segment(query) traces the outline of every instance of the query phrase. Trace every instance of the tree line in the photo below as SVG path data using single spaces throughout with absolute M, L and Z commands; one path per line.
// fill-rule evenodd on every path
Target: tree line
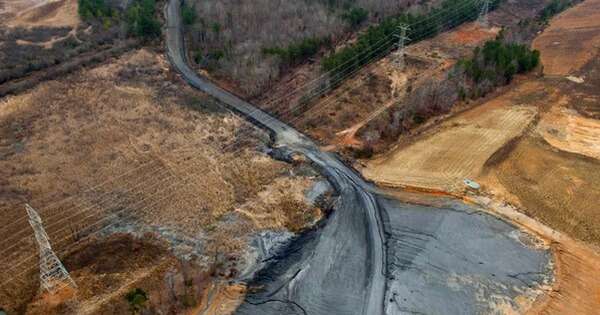
M 105 0 L 78 0 L 78 14 L 83 20 L 89 23 L 101 22 L 106 28 L 110 27 L 113 23 L 125 23 L 129 35 L 147 39 L 151 39 L 160 36 L 161 32 L 161 24 L 156 17 L 156 0 L 134 0 L 128 5 L 127 9 L 123 12 L 113 7 Z
M 540 13 L 540 19 L 541 19 L 546 22 L 552 17 L 557 14 L 565 10 L 573 5 L 577 2 L 579 2 L 580 1 L 572 0 L 552 0 L 549 4 L 545 6 L 543 10 Z
M 473 87 L 471 94 L 476 95 L 487 92 L 486 90 L 494 86 L 503 85 L 510 83 L 514 75 L 531 71 L 540 64 L 540 52 L 536 50 L 532 50 L 527 46 L 523 44 L 511 43 L 507 43 L 502 40 L 502 32 L 496 39 L 486 42 L 482 48 L 475 48 L 472 57 L 458 62 L 457 66 L 461 72 L 463 72 Z M 467 91 L 461 90 L 461 97 L 466 97 Z

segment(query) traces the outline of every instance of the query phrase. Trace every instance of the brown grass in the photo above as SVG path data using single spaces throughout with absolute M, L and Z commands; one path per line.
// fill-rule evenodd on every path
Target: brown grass
M 125 222 L 169 228 L 187 236 L 205 238 L 208 251 L 212 248 L 227 256 L 237 254 L 244 249 L 249 235 L 261 229 L 281 229 L 291 220 L 299 219 L 295 214 L 278 206 L 277 202 L 262 199 L 261 192 L 273 189 L 294 191 L 294 199 L 303 202 L 302 193 L 310 184 L 310 179 L 301 177 L 289 178 L 290 166 L 273 160 L 256 150 L 261 138 L 266 139 L 264 134 L 247 125 L 230 113 L 216 110 L 212 101 L 183 84 L 170 82 L 167 62 L 155 53 L 141 49 L 100 67 L 82 71 L 61 80 L 44 83 L 27 93 L 4 99 L 0 107 L 0 226 L 0 247 L 3 253 L 0 263 L 7 272 L 0 274 L 0 281 L 12 280 L 0 289 L 0 300 L 11 302 L 2 306 L 10 310 L 27 304 L 37 287 L 35 271 L 37 252 L 30 227 L 25 219 L 24 203 L 29 203 L 40 212 L 53 246 L 62 256 L 86 235 L 97 231 L 111 223 Z M 115 277 L 126 277 L 114 283 L 118 290 L 118 283 L 137 283 L 142 278 L 155 276 L 154 269 L 141 268 Z M 258 223 L 234 211 L 239 207 L 251 215 L 260 214 L 264 218 Z M 93 308 L 101 308 L 113 299 L 121 299 L 119 295 L 109 295 Z M 293 222 L 303 226 L 310 218 L 306 222 Z

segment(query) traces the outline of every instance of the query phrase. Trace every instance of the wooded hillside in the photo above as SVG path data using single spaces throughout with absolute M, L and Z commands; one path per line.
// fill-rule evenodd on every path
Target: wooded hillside
M 223 77 L 235 82 L 241 90 L 249 95 L 256 95 L 266 88 L 288 68 L 306 60 L 317 53 L 323 47 L 329 47 L 352 32 L 379 21 L 386 17 L 409 9 L 416 12 L 433 5 L 440 1 L 388 0 L 299 0 L 295 1 L 283 0 L 259 0 L 249 1 L 227 0 L 186 0 L 183 11 L 187 26 L 187 32 L 192 59 L 202 67 L 214 75 Z

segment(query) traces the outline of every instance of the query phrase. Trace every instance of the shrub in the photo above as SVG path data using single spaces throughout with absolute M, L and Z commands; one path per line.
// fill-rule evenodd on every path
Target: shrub
M 466 76 L 476 84 L 486 81 L 492 82 L 495 85 L 506 84 L 510 82 L 515 74 L 528 72 L 533 69 L 539 64 L 540 58 L 539 50 L 530 50 L 526 45 L 511 43 L 504 43 L 500 37 L 494 40 L 487 41 L 481 49 L 479 47 L 474 50 L 473 57 L 459 62 L 458 66 L 464 69 Z
M 549 4 L 544 7 L 540 14 L 540 19 L 544 21 L 548 21 L 551 17 L 563 11 L 567 8 L 574 4 L 569 0 L 552 0 Z
M 310 38 L 306 38 L 301 41 L 297 43 L 293 43 L 286 47 L 275 47 L 267 48 L 263 49 L 263 53 L 269 55 L 275 55 L 280 57 L 283 62 L 287 65 L 294 65 L 299 63 L 316 54 L 321 46 L 326 43 L 330 43 L 329 39 Z
M 125 297 L 129 304 L 132 314 L 136 314 L 141 312 L 145 305 L 148 300 L 148 298 L 146 292 L 139 288 L 135 288 L 127 293 Z
M 84 20 L 88 21 L 93 18 L 99 18 L 110 17 L 114 15 L 114 10 L 103 0 L 78 0 L 78 13 L 82 18 Z

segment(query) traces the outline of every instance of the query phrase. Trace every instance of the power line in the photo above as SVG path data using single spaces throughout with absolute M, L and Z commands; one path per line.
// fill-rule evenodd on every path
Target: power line
M 377 49 L 373 49 L 372 51 L 377 51 Z M 276 119 L 272 117 L 271 117 L 268 119 Z M 232 143 L 233 146 L 235 143 Z M 377 57 L 379 56 L 376 56 L 373 58 Z M 299 119 L 302 117 L 297 118 Z M 303 107 L 305 106 L 300 106 Z M 100 186 L 95 186 L 98 187 Z M 364 57 L 363 55 L 362 57 Z M 392 35 L 393 35 L 393 34 L 392 33 Z M 385 45 L 385 44 L 384 43 L 384 45 Z M 326 72 L 326 74 L 327 74 L 327 73 Z M 142 164 L 142 166 L 143 166 L 143 165 Z M 140 165 L 140 167 L 141 167 L 141 166 Z M 107 180 L 107 182 L 108 182 L 108 181 Z

